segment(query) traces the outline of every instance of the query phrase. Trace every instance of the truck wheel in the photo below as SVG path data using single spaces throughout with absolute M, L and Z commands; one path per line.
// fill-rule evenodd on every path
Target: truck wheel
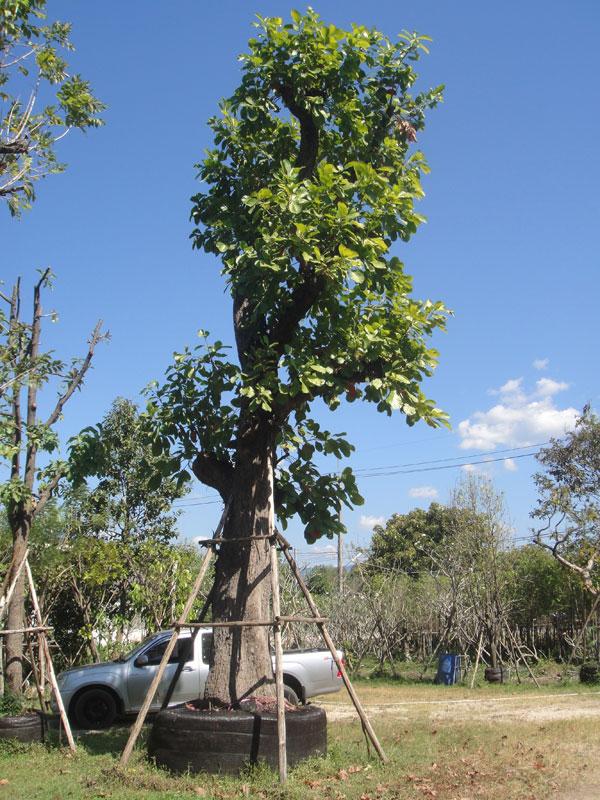
M 300 699 L 297 694 L 295 690 L 286 684 L 284 687 L 284 698 L 291 704 L 296 706 L 300 705 Z
M 117 704 L 115 698 L 109 691 L 99 688 L 92 688 L 82 692 L 76 700 L 73 710 L 74 721 L 77 727 L 87 729 L 99 729 L 109 727 L 114 721 L 117 715 Z

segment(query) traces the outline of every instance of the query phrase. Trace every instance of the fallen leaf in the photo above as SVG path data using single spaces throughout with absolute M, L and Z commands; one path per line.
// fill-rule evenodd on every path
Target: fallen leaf
M 7 779 L 0 779 L 0 785 L 7 785 L 9 784 L 9 780 Z
M 342 781 L 346 781 L 348 778 L 348 773 L 345 769 L 340 769 L 336 776 L 338 780 Z
M 197 796 L 202 797 L 206 796 L 207 795 L 207 791 L 204 787 L 196 786 L 198 787 L 194 787 L 194 792 Z
M 360 772 L 363 770 L 363 767 L 356 765 L 350 765 L 347 770 L 348 774 L 352 774 Z
M 243 795 L 245 796 L 249 796 L 250 792 L 250 788 L 249 784 L 242 784 L 241 789 Z
M 305 783 L 310 788 L 312 789 L 320 787 L 322 785 L 322 781 L 320 780 L 306 780 Z

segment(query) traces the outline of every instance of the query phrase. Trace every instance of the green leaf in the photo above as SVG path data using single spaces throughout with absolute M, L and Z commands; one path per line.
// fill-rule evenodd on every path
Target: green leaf
M 339 254 L 344 258 L 349 259 L 358 258 L 358 253 L 342 244 L 340 244 L 338 248 Z

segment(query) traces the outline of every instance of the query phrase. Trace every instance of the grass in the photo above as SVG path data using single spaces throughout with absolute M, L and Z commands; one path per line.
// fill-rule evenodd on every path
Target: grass
M 174 777 L 150 764 L 145 757 L 144 742 L 140 743 L 126 772 L 117 770 L 118 758 L 128 734 L 128 728 L 116 728 L 106 733 L 81 735 L 77 755 L 54 746 L 0 743 L 0 800 L 94 800 L 101 798 L 116 800 L 165 800 L 180 798 L 281 800 L 415 800 L 422 797 L 443 800 L 539 800 L 562 796 L 575 777 L 582 787 L 577 799 L 600 796 L 600 743 L 597 736 L 598 718 L 562 719 L 543 723 L 520 720 L 518 714 L 509 719 L 471 715 L 468 705 L 446 706 L 445 701 L 475 699 L 491 703 L 494 698 L 510 702 L 511 692 L 516 705 L 557 704 L 556 692 L 520 690 L 514 694 L 511 686 L 482 687 L 471 692 L 463 687 L 414 686 L 358 681 L 357 688 L 364 704 L 406 703 L 400 712 L 374 716 L 372 722 L 391 761 L 385 765 L 368 758 L 360 726 L 354 719 L 330 724 L 328 758 L 306 762 L 292 771 L 284 792 L 278 784 L 274 773 L 259 768 L 236 779 L 205 775 Z M 573 702 L 596 709 L 600 699 L 583 686 L 572 686 L 569 691 L 578 690 Z M 323 698 L 327 703 L 346 703 L 343 693 Z M 597 785 L 592 794 L 585 795 L 586 787 Z M 563 696 L 559 702 L 568 705 L 573 701 Z M 542 693 L 548 700 L 535 699 Z

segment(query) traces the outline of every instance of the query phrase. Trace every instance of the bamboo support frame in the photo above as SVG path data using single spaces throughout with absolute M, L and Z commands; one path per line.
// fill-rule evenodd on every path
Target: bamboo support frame
M 48 675 L 55 698 L 69 747 L 72 752 L 76 752 L 76 747 L 69 721 L 58 685 L 48 642 L 47 635 L 41 637 L 42 646 L 47 662 Z M 38 622 L 42 626 L 43 620 L 31 571 L 28 560 L 25 560 L 25 567 L 30 591 L 31 599 Z
M 370 740 L 382 762 L 386 763 L 388 759 L 367 717 L 325 624 L 329 618 L 321 616 L 292 556 L 288 552 L 293 548 L 278 531 L 271 535 L 226 539 L 220 537 L 229 507 L 227 503 L 213 539 L 196 541 L 200 545 L 208 545 L 202 564 L 180 618 L 173 625 L 173 632 L 131 731 L 118 765 L 123 768 L 127 765 L 159 684 L 182 628 L 253 627 L 273 627 L 275 643 L 275 672 L 277 699 L 278 758 L 280 783 L 287 781 L 287 762 L 285 724 L 285 701 L 284 694 L 281 634 L 281 625 L 290 622 L 295 622 L 316 624 L 337 667 L 359 717 L 368 746 Z M 203 622 L 186 622 L 210 564 L 216 545 L 224 542 L 249 541 L 268 539 L 271 543 L 270 552 L 271 578 L 273 605 L 273 620 L 262 620 Z M 312 616 L 288 616 L 280 614 L 280 592 L 277 548 L 282 551 L 311 611 Z

